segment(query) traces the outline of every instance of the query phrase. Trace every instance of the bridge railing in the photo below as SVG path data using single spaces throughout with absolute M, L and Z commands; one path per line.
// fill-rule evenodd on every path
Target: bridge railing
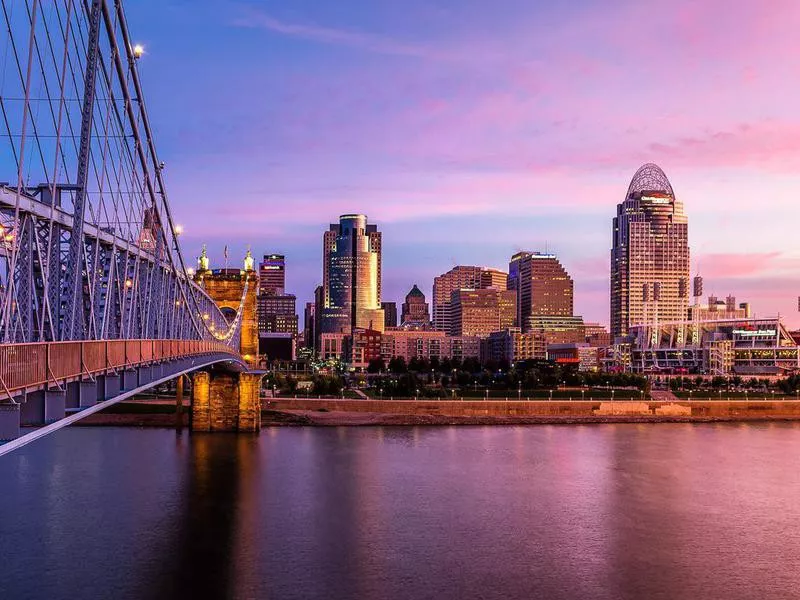
M 0 399 L 12 397 L 15 392 L 47 385 L 60 386 L 63 382 L 159 361 L 217 353 L 239 357 L 238 353 L 225 343 L 200 340 L 110 340 L 102 341 L 33 343 L 21 344 L 0 344 Z

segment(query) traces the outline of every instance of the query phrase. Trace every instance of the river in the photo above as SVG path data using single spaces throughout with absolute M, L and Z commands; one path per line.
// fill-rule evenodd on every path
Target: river
M 109 598 L 262 598 L 283 599 L 704 598 L 735 599 L 797 598 L 800 590 L 800 426 L 786 424 L 615 424 L 609 425 L 463 427 L 271 428 L 257 436 L 178 433 L 164 429 L 70 427 L 0 458 L 0 599 Z

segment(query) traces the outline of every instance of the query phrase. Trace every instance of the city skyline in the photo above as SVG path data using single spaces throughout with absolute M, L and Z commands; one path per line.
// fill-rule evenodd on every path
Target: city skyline
M 795 325 L 800 258 L 791 244 L 791 220 L 774 218 L 791 210 L 800 185 L 794 176 L 799 146 L 791 94 L 763 94 L 764 89 L 783 89 L 794 77 L 798 55 L 792 30 L 800 8 L 789 2 L 763 9 L 753 1 L 722 10 L 718 1 L 692 7 L 688 2 L 619 3 L 611 8 L 585 1 L 564 8 L 515 2 L 488 18 L 477 3 L 405 3 L 409 15 L 427 14 L 423 28 L 392 10 L 344 3 L 339 11 L 303 3 L 270 11 L 240 4 L 222 24 L 209 3 L 169 3 L 159 23 L 144 22 L 152 6 L 146 1 L 129 16 L 136 30 L 148 32 L 141 66 L 145 89 L 157 99 L 150 105 L 177 219 L 185 225 L 184 248 L 193 257 L 205 240 L 216 264 L 226 243 L 241 253 L 246 242 L 231 243 L 224 232 L 229 224 L 256 248 L 284 252 L 295 265 L 287 285 L 298 292 L 300 301 L 310 301 L 319 257 L 314 245 L 318 229 L 331 215 L 363 211 L 386 232 L 384 298 L 399 302 L 413 281 L 429 281 L 458 263 L 504 268 L 508 257 L 518 250 L 553 250 L 575 278 L 575 311 L 590 320 L 608 321 L 608 219 L 638 165 L 655 161 L 668 173 L 691 218 L 692 271 L 704 275 L 708 293 L 748 297 L 759 315 L 780 313 Z M 675 44 L 639 44 L 634 52 L 611 39 L 641 19 L 659 22 L 661 38 L 675 39 Z M 193 39 L 220 38 L 225 44 L 187 44 L 169 38 L 177 21 Z M 234 209 L 213 206 L 232 176 L 237 180 Z M 489 230 L 493 237 L 478 250 L 463 241 Z M 190 98 L 198 110 L 189 115 L 180 109 Z M 300 119 L 308 119 L 307 134 L 296 131 Z M 253 95 L 237 94 L 246 79 Z M 209 79 L 221 83 L 204 96 Z M 463 53 L 480 48 L 480 60 Z

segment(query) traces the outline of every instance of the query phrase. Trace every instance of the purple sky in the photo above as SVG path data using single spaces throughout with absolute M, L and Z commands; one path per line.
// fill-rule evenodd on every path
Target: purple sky
M 209 0 L 147 0 L 127 5 L 133 37 L 147 46 L 140 65 L 172 204 L 186 232 L 182 242 L 187 257 L 195 257 L 204 241 L 217 265 L 225 243 L 237 259 L 251 243 L 254 254 L 281 252 L 287 254 L 288 288 L 304 303 L 321 279 L 321 234 L 343 212 L 364 212 L 384 233 L 384 300 L 400 300 L 415 282 L 429 295 L 433 277 L 458 263 L 505 267 L 514 251 L 550 249 L 558 254 L 576 282 L 576 311 L 588 320 L 608 321 L 608 269 L 612 216 L 634 172 L 643 162 L 656 162 L 666 171 L 689 216 L 692 264 L 706 279 L 705 291 L 750 301 L 759 316 L 782 314 L 795 326 L 800 262 L 796 239 L 800 190 L 800 3 L 795 0 L 671 0 L 538 2 L 530 0 L 376 0 L 224 2 Z

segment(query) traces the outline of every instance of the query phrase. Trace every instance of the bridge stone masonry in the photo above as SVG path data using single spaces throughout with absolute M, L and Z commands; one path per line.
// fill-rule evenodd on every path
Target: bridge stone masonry
M 193 375 L 192 414 L 192 431 L 203 432 L 223 431 L 256 432 L 261 428 L 260 385 L 262 375 L 255 373 L 241 373 L 237 375 L 223 374 L 212 377 L 209 372 L 198 372 Z
M 191 431 L 233 431 L 244 432 L 259 431 L 261 423 L 260 385 L 263 372 L 220 373 L 213 371 L 200 371 L 193 374 L 192 412 Z M 198 269 L 193 279 L 201 285 L 226 317 L 232 322 L 239 320 L 240 336 L 240 352 L 248 367 L 255 368 L 259 363 L 258 346 L 257 301 L 258 279 L 250 251 L 246 256 L 243 269 L 229 268 L 211 270 L 205 248 L 198 260 Z
M 198 269 L 193 277 L 196 283 L 200 284 L 230 323 L 240 319 L 240 352 L 247 363 L 252 367 L 256 367 L 258 363 L 258 331 L 257 310 L 258 276 L 254 269 L 254 262 L 249 250 L 244 261 L 244 269 L 232 268 L 210 269 L 205 247 L 198 261 Z

